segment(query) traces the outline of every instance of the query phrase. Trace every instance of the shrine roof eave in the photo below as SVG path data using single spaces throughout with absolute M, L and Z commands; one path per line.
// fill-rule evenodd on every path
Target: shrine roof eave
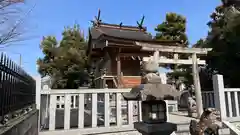
M 181 43 L 179 42 L 181 41 L 170 41 L 162 40 L 148 39 L 144 39 L 140 40 L 142 39 L 127 38 L 117 37 L 103 34 L 96 39 L 97 40 L 106 40 L 114 42 L 112 41 L 122 42 L 120 41 L 125 42 L 133 42 L 131 43 L 135 44 L 135 42 L 141 42 L 154 44 L 158 44 L 171 46 L 175 46 Z
M 141 49 L 143 47 L 140 45 L 135 43 L 141 42 L 142 43 L 151 45 L 151 44 L 155 45 L 156 44 L 164 46 L 172 46 L 181 45 L 177 42 L 179 41 L 158 41 L 153 39 L 151 40 L 143 40 L 129 39 L 116 37 L 105 35 L 101 35 L 98 39 L 98 41 L 104 41 L 105 43 L 105 45 L 101 47 L 103 48 L 107 47 L 111 47 L 128 48 L 137 48 Z M 152 50 L 146 50 L 142 49 L 142 51 L 148 51 L 152 52 Z
M 90 33 L 92 36 L 92 40 L 101 38 L 101 36 L 106 36 L 117 37 L 125 39 L 130 39 L 135 40 L 139 39 L 150 40 L 152 39 L 152 36 L 143 31 L 139 29 L 133 30 L 126 29 L 120 28 L 122 29 L 116 28 L 118 29 L 114 28 L 108 27 L 103 27 L 99 26 L 101 27 L 93 27 L 90 29 Z

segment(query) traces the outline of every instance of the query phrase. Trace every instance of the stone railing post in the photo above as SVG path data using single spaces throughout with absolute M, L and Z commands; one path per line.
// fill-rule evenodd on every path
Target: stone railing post
M 226 118 L 226 105 L 225 101 L 224 86 L 223 76 L 221 75 L 216 74 L 218 75 L 213 75 L 213 80 L 214 96 L 215 108 L 219 110 L 220 111 L 221 119 L 221 120 L 225 120 Z
M 38 113 L 38 131 L 40 131 L 40 117 L 41 111 L 40 113 L 40 108 L 41 104 L 40 106 L 41 102 L 41 77 L 39 76 L 35 76 L 34 78 L 36 82 L 36 87 L 35 85 L 36 89 L 35 87 L 36 93 L 35 94 L 35 98 L 36 110 L 37 108 L 39 112 Z
M 40 99 L 41 93 L 40 95 L 41 87 L 41 77 L 39 76 L 35 76 L 34 78 L 36 82 L 36 108 L 39 109 L 40 109 L 40 103 L 41 103 Z

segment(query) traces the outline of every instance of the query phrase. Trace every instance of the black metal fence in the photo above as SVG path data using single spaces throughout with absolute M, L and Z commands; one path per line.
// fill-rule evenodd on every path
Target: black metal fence
M 35 95 L 36 83 L 34 79 L 24 71 L 21 67 L 16 64 L 10 59 L 5 55 L 1 52 L 0 61 L 0 117 L 25 107 L 34 103 L 35 103 Z

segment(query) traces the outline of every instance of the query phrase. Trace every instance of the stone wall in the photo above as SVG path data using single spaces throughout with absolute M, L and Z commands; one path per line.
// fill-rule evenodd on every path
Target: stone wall
M 38 123 L 38 110 L 34 110 L 30 112 L 29 112 L 23 116 L 22 116 L 15 120 L 12 121 L 14 122 L 9 123 L 9 126 L 2 128 L 0 128 L 0 135 L 37 135 L 39 134 Z

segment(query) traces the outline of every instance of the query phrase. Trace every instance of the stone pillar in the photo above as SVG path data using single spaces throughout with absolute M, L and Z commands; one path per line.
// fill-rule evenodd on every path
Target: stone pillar
M 42 90 L 41 81 L 41 76 L 35 76 L 34 78 L 36 82 L 36 95 L 35 100 L 36 104 L 35 102 L 36 106 L 36 109 L 40 112 L 41 97 L 41 88 Z M 40 130 L 40 115 L 38 115 L 38 125 L 37 123 L 38 127 L 39 132 Z
M 192 60 L 193 64 L 192 66 L 193 76 L 195 92 L 196 99 L 197 109 L 197 114 L 198 118 L 200 118 L 202 113 L 203 113 L 203 105 L 202 100 L 201 89 L 199 75 L 198 69 L 197 58 L 196 54 L 194 54 L 196 53 L 192 54 Z

